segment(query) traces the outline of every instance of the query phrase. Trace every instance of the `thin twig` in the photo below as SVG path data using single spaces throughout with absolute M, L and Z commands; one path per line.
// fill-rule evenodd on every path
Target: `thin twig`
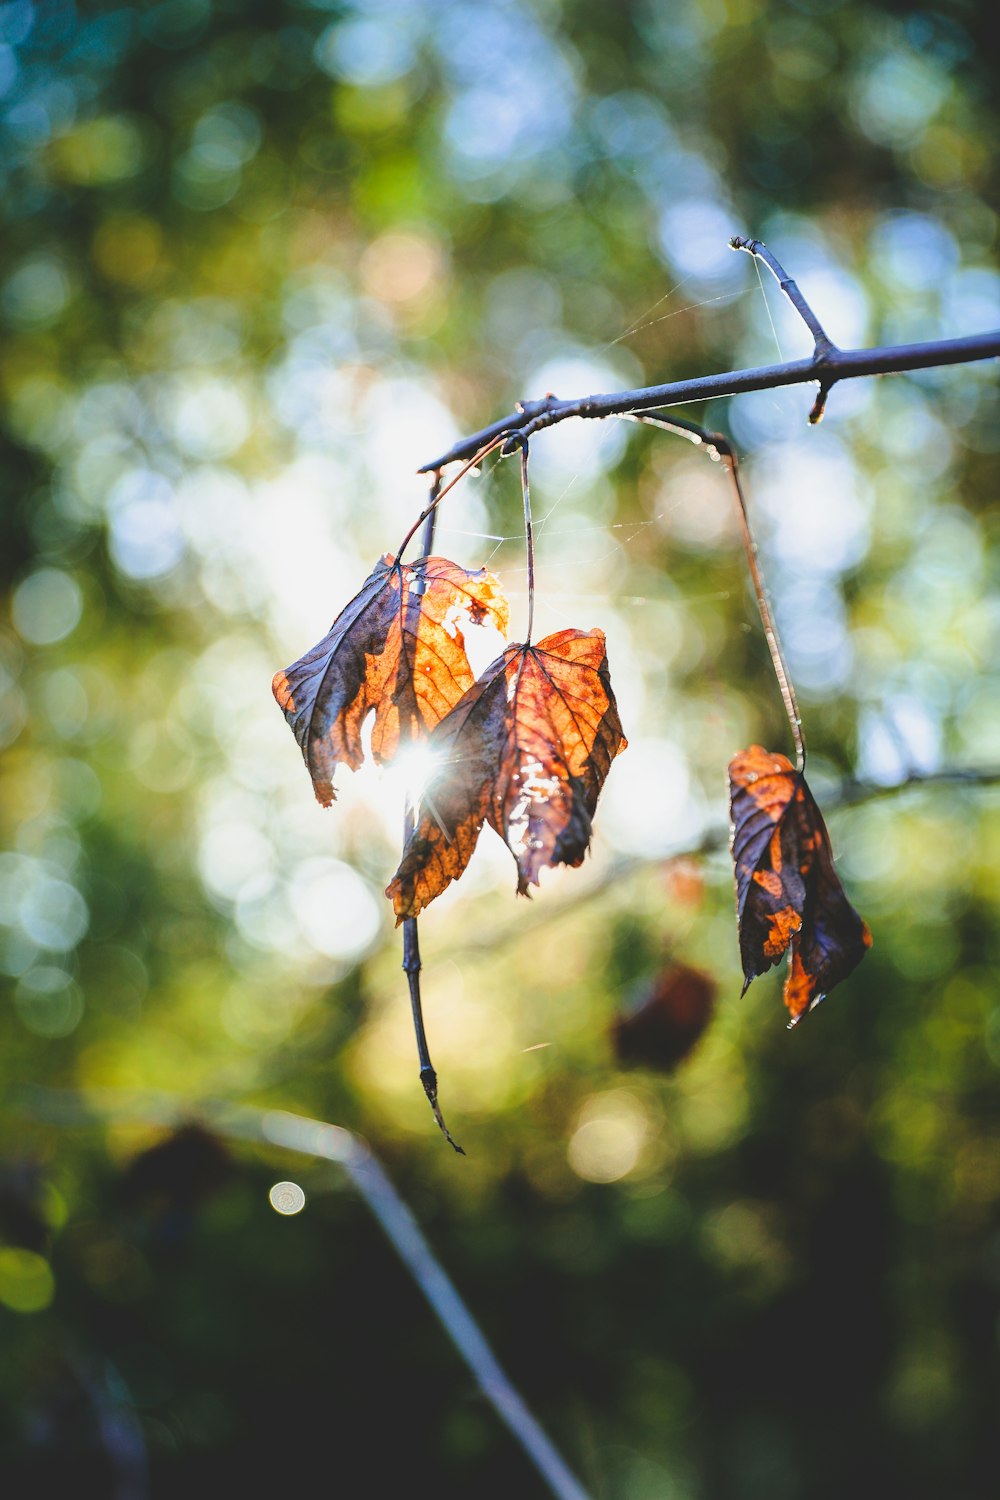
M 817 359 L 825 361 L 829 355 L 837 353 L 837 347 L 827 335 L 815 313 L 802 294 L 794 280 L 790 278 L 778 260 L 761 241 L 734 235 L 730 241 L 731 249 L 744 251 L 765 264 L 777 281 L 781 290 L 806 325 L 814 341 L 814 353 Z
M 178 1125 L 195 1113 L 222 1136 L 273 1146 L 337 1164 L 345 1171 L 421 1291 L 496 1415 L 504 1423 L 556 1500 L 588 1500 L 588 1496 L 504 1372 L 478 1324 L 432 1250 L 415 1219 L 367 1143 L 342 1127 L 281 1111 L 264 1111 L 223 1103 L 209 1103 L 197 1108 L 166 1095 L 146 1096 L 144 1105 L 113 1091 L 89 1091 L 86 1102 L 78 1095 L 58 1090 L 33 1089 L 25 1093 L 23 1107 L 27 1113 L 57 1124 L 87 1123 L 96 1118 L 120 1124 Z
M 805 767 L 806 749 L 801 717 L 793 684 L 769 602 L 735 452 L 725 435 L 710 431 L 686 420 L 658 413 L 635 414 L 633 420 L 673 432 L 707 448 L 713 456 L 724 464 L 731 478 L 743 544 L 767 645 L 790 727 L 796 754 L 797 769 L 802 773 Z
M 455 1141 L 447 1127 L 438 1100 L 438 1078 L 431 1059 L 424 1024 L 420 983 L 421 963 L 417 917 L 405 919 L 403 926 L 403 969 L 407 977 L 420 1071 L 420 1080 L 435 1120 L 445 1138 L 458 1154 L 465 1155 L 463 1148 Z M 422 557 L 429 558 L 432 550 L 437 516 L 437 502 L 440 497 L 441 475 L 438 470 L 432 477 L 429 502 L 424 514 L 424 532 L 422 540 Z M 404 851 L 416 825 L 414 801 L 408 793 L 404 819 Z M 411 596 L 418 616 L 414 635 L 418 634 L 420 603 L 426 584 L 425 574 L 418 570 Z
M 760 240 L 751 240 L 736 235 L 730 241 L 731 249 L 745 251 L 756 259 L 763 261 L 778 282 L 780 288 L 805 323 L 814 340 L 814 363 L 825 365 L 840 351 L 829 337 L 809 303 L 805 299 L 797 285 L 770 250 Z M 833 381 L 821 379 L 817 394 L 807 418 L 809 425 L 817 425 L 822 420 Z

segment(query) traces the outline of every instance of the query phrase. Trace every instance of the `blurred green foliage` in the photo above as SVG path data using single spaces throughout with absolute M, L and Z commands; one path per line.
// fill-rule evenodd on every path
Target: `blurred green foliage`
M 807 354 L 806 332 L 726 238 L 742 231 L 768 240 L 842 344 L 975 333 L 998 324 L 996 39 L 988 6 L 944 0 L 933 10 L 849 0 L 640 0 L 623 6 L 519 0 L 170 0 L 120 8 L 8 0 L 0 6 L 2 530 L 0 874 L 3 1161 L 0 1178 L 0 1436 L 15 1491 L 164 1496 L 301 1490 L 314 1470 L 370 1495 L 394 1492 L 400 1463 L 442 1497 L 541 1493 L 362 1207 L 332 1170 L 235 1145 L 135 1161 L 156 1142 L 155 1092 L 290 1108 L 362 1130 L 383 1157 L 519 1386 L 596 1497 L 992 1496 L 1000 1315 L 1000 806 L 995 789 L 944 786 L 864 803 L 830 817 L 841 872 L 876 944 L 851 981 L 789 1038 L 774 976 L 741 1001 L 728 860 L 674 861 L 724 821 L 725 761 L 751 738 L 788 748 L 721 474 L 683 443 L 623 424 L 566 424 L 534 444 L 541 628 L 603 626 L 630 749 L 610 774 L 588 869 L 557 872 L 531 906 L 514 901 L 510 859 L 495 841 L 422 923 L 428 1025 L 447 1118 L 470 1156 L 458 1161 L 435 1133 L 419 1088 L 398 945 L 381 892 L 398 852 L 403 778 L 364 769 L 322 815 L 268 689 L 271 673 L 310 646 L 423 504 L 415 469 L 456 438 L 548 389 L 570 396 Z M 807 392 L 765 392 L 694 413 L 732 433 L 742 452 L 775 602 L 807 717 L 817 797 L 847 772 L 884 784 L 945 767 L 999 767 L 997 374 L 978 365 L 838 388 L 822 429 L 806 430 Z M 608 1027 L 672 957 L 714 972 L 721 995 L 711 1031 L 672 1078 L 616 1068 Z M 507 464 L 466 482 L 442 509 L 439 550 L 499 569 L 523 624 L 525 605 L 516 477 Z M 95 1105 L 92 1125 L 68 1124 L 43 1089 L 73 1089 Z M 281 1176 L 302 1183 L 306 1211 L 280 1218 L 267 1190 Z

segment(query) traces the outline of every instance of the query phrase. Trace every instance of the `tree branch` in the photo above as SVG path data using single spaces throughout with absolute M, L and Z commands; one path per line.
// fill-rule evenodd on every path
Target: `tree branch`
M 830 389 L 842 380 L 941 367 L 1000 357 L 1000 331 L 906 345 L 843 350 L 832 342 L 797 286 L 763 243 L 736 235 L 729 243 L 763 261 L 811 332 L 815 346 L 812 358 L 700 377 L 626 391 L 561 400 L 552 395 L 518 404 L 517 411 L 455 444 L 448 452 L 422 465 L 418 472 L 428 473 L 470 458 L 502 437 L 501 455 L 510 456 L 537 432 L 570 418 L 599 419 L 762 390 L 815 382 L 820 388 L 809 417 L 810 424 L 820 421 Z
M 22 1094 L 22 1108 L 26 1114 L 61 1125 L 99 1121 L 121 1124 L 181 1125 L 196 1115 L 223 1137 L 274 1146 L 339 1165 L 345 1172 L 424 1295 L 493 1410 L 509 1430 L 556 1500 L 589 1500 L 586 1493 L 509 1380 L 473 1316 L 433 1252 L 411 1212 L 366 1142 L 342 1127 L 281 1111 L 265 1111 L 220 1102 L 196 1107 L 168 1095 L 125 1096 L 111 1090 L 89 1092 L 86 1099 L 69 1091 L 33 1088 Z

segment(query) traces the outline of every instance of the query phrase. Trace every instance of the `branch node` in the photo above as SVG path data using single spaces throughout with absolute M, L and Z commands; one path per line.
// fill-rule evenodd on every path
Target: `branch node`
M 500 447 L 500 457 L 509 457 L 520 451 L 528 449 L 528 435 L 524 429 L 516 429 L 510 432 Z
M 832 387 L 832 382 L 828 383 L 821 383 L 807 420 L 810 425 L 818 425 L 822 420 L 825 410 L 828 396 Z

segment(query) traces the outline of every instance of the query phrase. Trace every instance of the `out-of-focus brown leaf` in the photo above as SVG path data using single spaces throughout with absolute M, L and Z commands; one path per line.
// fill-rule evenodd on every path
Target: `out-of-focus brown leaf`
M 682 964 L 672 964 L 659 974 L 652 989 L 636 1009 L 615 1019 L 609 1029 L 619 1063 L 670 1072 L 689 1054 L 707 1027 L 713 1015 L 717 986 L 707 974 Z
M 272 689 L 302 751 L 319 802 L 326 807 L 334 800 L 333 777 L 338 762 L 357 770 L 363 760 L 360 727 L 371 709 L 375 711 L 371 753 L 380 764 L 388 763 L 403 746 L 437 726 L 473 683 L 461 627 L 465 618 L 477 624 L 488 618 L 505 636 L 509 610 L 496 577 L 484 568 L 473 573 L 446 559 L 434 556 L 406 565 L 386 554 L 319 644 L 272 680 Z
M 235 1171 L 230 1153 L 222 1140 L 198 1123 L 192 1122 L 180 1126 L 160 1141 L 136 1155 L 127 1165 L 120 1180 L 119 1191 L 123 1201 L 131 1204 L 145 1201 L 157 1204 L 165 1209 L 190 1209 L 213 1196 L 228 1184 Z
M 847 899 L 834 868 L 830 840 L 823 818 L 803 777 L 784 756 L 753 745 L 730 761 L 732 848 L 735 867 L 740 948 L 745 979 L 744 992 L 754 978 L 770 969 L 791 948 L 791 960 L 783 997 L 793 1025 L 856 967 L 872 943 L 869 929 Z
M 680 856 L 669 860 L 663 867 L 663 881 L 670 899 L 679 906 L 696 908 L 702 904 L 705 892 L 705 877 L 701 865 L 695 858 Z
M 612 761 L 625 744 L 608 670 L 603 632 L 568 629 L 548 636 L 537 645 L 512 645 L 489 667 L 432 735 L 428 745 L 438 766 L 422 798 L 416 826 L 406 845 L 401 864 L 387 891 L 399 920 L 414 917 L 464 871 L 486 819 L 508 844 L 517 864 L 519 893 L 526 894 L 544 865 L 581 865 L 590 842 L 593 812 Z

